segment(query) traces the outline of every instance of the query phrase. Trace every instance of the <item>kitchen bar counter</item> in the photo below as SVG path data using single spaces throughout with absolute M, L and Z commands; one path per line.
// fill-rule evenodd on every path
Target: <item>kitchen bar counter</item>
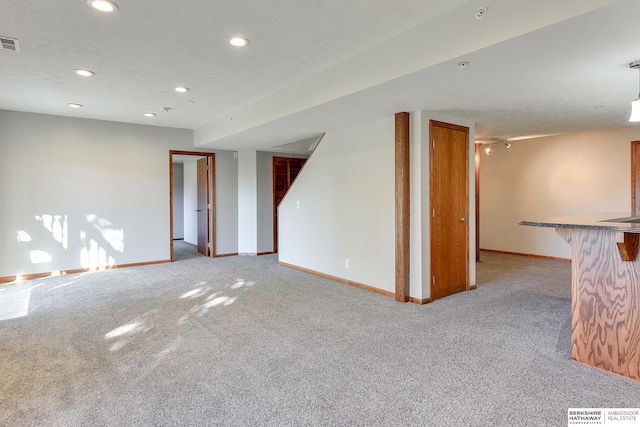
M 543 220 L 533 220 L 521 221 L 519 225 L 541 227 L 584 229 L 589 229 L 608 230 L 622 232 L 640 233 L 640 216 L 631 217 L 626 213 L 601 213 L 596 214 L 565 216 L 546 218 Z
M 577 362 L 640 381 L 640 261 L 637 256 L 640 239 L 640 218 L 618 213 L 599 214 L 550 218 L 538 221 L 521 221 L 521 225 L 552 228 L 572 246 L 572 358 Z

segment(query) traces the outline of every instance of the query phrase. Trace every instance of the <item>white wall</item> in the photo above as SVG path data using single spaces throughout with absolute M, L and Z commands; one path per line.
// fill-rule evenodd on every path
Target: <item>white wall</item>
M 327 133 L 309 160 L 280 207 L 280 232 L 279 259 L 283 262 L 375 287 L 393 293 L 395 289 L 395 126 L 394 116 L 384 119 Z M 419 111 L 411 114 L 411 274 L 410 295 L 414 298 L 425 299 L 430 297 L 429 172 L 429 120 L 433 119 L 470 127 L 470 135 L 474 134 L 474 124 L 444 115 Z M 475 182 L 473 152 L 473 140 L 471 140 L 469 166 L 470 284 L 475 285 Z M 345 259 L 349 259 L 350 268 L 345 268 Z
M 238 152 L 238 253 L 245 255 L 257 255 L 257 152 L 253 150 L 243 150 Z
M 170 258 L 169 201 L 169 176 L 168 157 L 170 149 L 192 149 L 192 131 L 176 129 L 6 111 L 0 111 L 0 180 L 2 187 L 0 194 L 0 254 L 0 277 L 107 265 L 166 260 Z
M 216 202 L 216 254 L 234 254 L 238 252 L 238 169 L 237 157 L 233 151 L 216 151 L 215 158 L 215 173 L 216 180 L 215 184 Z
M 184 168 L 182 163 L 173 163 L 173 239 L 179 239 L 184 238 Z
M 491 156 L 481 155 L 480 198 L 480 230 L 481 248 L 565 258 L 571 258 L 570 246 L 551 229 L 520 226 L 519 222 L 523 220 L 568 215 L 607 212 L 630 212 L 630 141 L 640 140 L 640 125 L 623 128 L 571 134 L 513 142 L 510 150 L 500 146 Z
M 197 225 L 197 161 L 199 157 L 195 156 L 191 156 L 184 161 L 184 178 L 183 182 L 184 186 L 184 202 L 183 204 L 184 212 L 183 216 L 184 220 L 184 241 L 193 245 L 197 245 L 198 234 Z
M 280 206 L 279 231 L 280 235 L 279 252 L 280 261 L 354 281 L 392 292 L 395 287 L 395 250 L 394 117 L 326 133 Z M 345 268 L 345 258 L 350 260 L 350 268 Z

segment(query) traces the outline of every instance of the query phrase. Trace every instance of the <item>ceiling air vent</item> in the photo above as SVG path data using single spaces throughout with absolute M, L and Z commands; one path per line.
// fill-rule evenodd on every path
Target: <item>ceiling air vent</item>
M 20 52 L 20 47 L 18 39 L 16 39 L 5 37 L 0 37 L 0 41 L 3 50 L 8 50 L 16 52 Z

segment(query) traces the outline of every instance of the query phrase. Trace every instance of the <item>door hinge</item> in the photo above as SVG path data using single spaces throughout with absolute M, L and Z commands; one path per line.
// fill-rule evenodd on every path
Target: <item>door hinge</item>
M 435 149 L 435 140 L 432 140 L 432 149 Z
M 436 282 L 436 280 L 435 276 L 432 276 L 432 286 L 435 286 Z
M 211 209 L 211 204 L 207 204 L 207 209 Z
M 432 212 L 432 217 L 435 217 L 435 209 L 433 209 Z

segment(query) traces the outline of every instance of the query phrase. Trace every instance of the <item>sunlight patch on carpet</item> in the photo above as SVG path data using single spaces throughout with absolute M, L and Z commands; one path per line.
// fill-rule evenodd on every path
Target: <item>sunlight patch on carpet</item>
M 31 284 L 27 282 L 28 283 L 17 283 L 0 286 L 0 321 L 23 317 L 28 315 L 28 311 L 32 288 Z

